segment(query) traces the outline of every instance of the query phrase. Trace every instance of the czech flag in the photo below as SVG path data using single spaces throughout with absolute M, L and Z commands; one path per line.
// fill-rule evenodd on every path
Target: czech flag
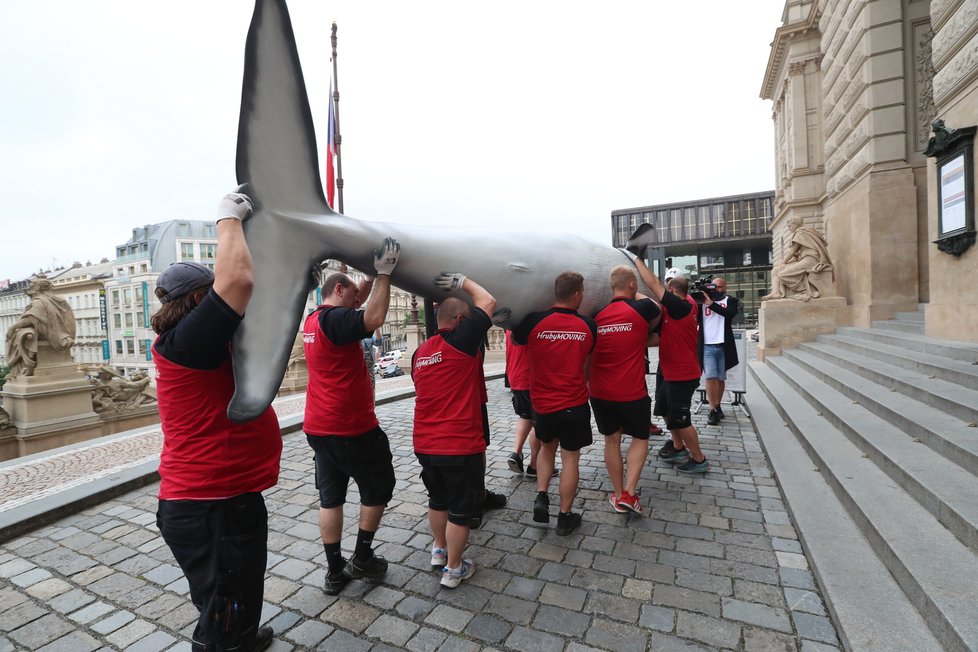
M 336 152 L 335 141 L 336 130 L 334 108 L 333 88 L 331 79 L 330 84 L 329 102 L 328 123 L 328 141 L 326 161 L 326 191 L 328 204 L 331 208 L 335 209 L 334 201 L 336 184 L 335 163 Z

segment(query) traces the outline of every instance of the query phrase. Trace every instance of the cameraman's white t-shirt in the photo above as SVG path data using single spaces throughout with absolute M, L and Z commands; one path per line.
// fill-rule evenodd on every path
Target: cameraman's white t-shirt
M 724 336 L 724 326 L 725 318 L 711 310 L 709 306 L 704 306 L 704 317 L 703 322 L 704 344 L 723 344 L 725 339 Z M 729 296 L 726 294 L 722 300 L 713 302 L 726 308 L 728 302 Z

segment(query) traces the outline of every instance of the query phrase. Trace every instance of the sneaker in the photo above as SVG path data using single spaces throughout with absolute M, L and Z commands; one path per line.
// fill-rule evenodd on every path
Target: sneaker
M 507 498 L 505 495 L 486 490 L 483 502 L 483 511 L 486 511 L 495 509 L 499 509 L 505 506 L 507 502 Z
M 686 448 L 678 450 L 673 449 L 673 452 L 668 455 L 660 456 L 662 460 L 672 464 L 677 464 L 685 462 L 689 459 L 689 454 Z
M 433 568 L 444 568 L 447 562 L 447 551 L 445 548 L 433 547 L 431 551 L 431 564 Z
M 566 513 L 559 513 L 558 516 L 556 528 L 556 534 L 560 536 L 564 536 L 569 534 L 580 526 L 582 521 L 581 514 L 577 513 L 570 512 Z
M 470 517 L 468 523 L 469 529 L 478 529 L 482 526 L 483 518 L 482 512 L 478 514 Z
M 619 499 L 617 503 L 618 511 L 622 512 L 629 511 L 639 514 L 642 514 L 642 507 L 641 500 L 636 496 L 625 491 Z
M 510 454 L 507 461 L 509 468 L 513 473 L 520 474 L 524 474 L 523 455 L 515 452 Z
M 609 502 L 615 512 L 620 513 L 627 513 L 628 510 L 621 506 L 619 506 L 618 498 L 614 492 L 610 492 L 608 498 Z
M 676 452 L 672 439 L 670 437 L 665 443 L 659 450 L 657 453 L 659 457 L 664 458 Z
M 718 405 L 716 409 L 716 410 L 718 416 L 721 420 L 725 418 L 725 415 L 722 409 L 722 405 Z
M 662 435 L 664 431 L 658 425 L 654 423 L 650 423 L 649 432 L 651 436 L 657 436 Z
M 533 521 L 540 523 L 549 523 L 549 495 L 545 492 L 538 492 L 537 496 L 534 502 L 533 511 Z
M 697 462 L 690 458 L 685 462 L 675 467 L 678 472 L 686 474 L 694 474 L 705 473 L 711 468 L 705 457 L 702 462 Z
M 261 652 L 267 649 L 273 641 L 274 630 L 269 626 L 263 626 L 258 628 L 251 646 L 245 649 L 249 652 Z
M 716 409 L 712 409 L 709 413 L 707 423 L 709 425 L 719 425 L 720 419 Z
M 350 577 L 357 579 L 363 578 L 372 579 L 380 579 L 386 574 L 388 567 L 388 562 L 382 557 L 372 554 L 367 560 L 363 560 L 353 557 L 347 565 L 345 571 L 349 573 Z
M 444 568 L 442 572 L 442 577 L 440 582 L 441 586 L 448 588 L 457 588 L 463 581 L 472 577 L 476 571 L 476 567 L 473 561 L 469 559 L 463 559 L 459 568 L 456 569 Z
M 339 594 L 341 591 L 352 579 L 346 568 L 348 564 L 342 569 L 334 573 L 327 572 L 324 583 L 324 592 L 331 596 Z

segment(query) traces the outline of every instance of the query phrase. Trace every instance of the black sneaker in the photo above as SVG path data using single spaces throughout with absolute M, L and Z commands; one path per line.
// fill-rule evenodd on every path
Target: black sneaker
M 725 418 L 725 415 L 722 409 L 722 405 L 718 405 L 716 409 L 716 410 L 718 416 L 721 420 Z
M 666 441 L 666 442 L 659 450 L 657 454 L 661 458 L 665 458 L 672 455 L 677 452 L 677 451 L 671 438 Z
M 269 626 L 261 626 L 256 633 L 255 638 L 250 647 L 243 648 L 249 652 L 261 652 L 267 649 L 273 641 L 274 630 Z
M 540 523 L 549 523 L 549 495 L 545 492 L 538 492 L 537 496 L 534 502 L 533 511 L 533 521 Z
M 386 574 L 388 567 L 388 563 L 384 558 L 372 554 L 367 560 L 361 560 L 354 556 L 346 566 L 345 571 L 353 578 L 358 579 L 362 578 L 373 579 L 380 579 Z
M 709 472 L 711 466 L 705 458 L 699 462 L 694 461 L 690 456 L 687 461 L 674 467 L 678 472 L 686 474 L 697 474 Z
M 577 513 L 569 512 L 567 513 L 559 513 L 557 518 L 556 533 L 557 535 L 562 536 L 569 534 L 580 526 L 582 521 L 581 514 Z
M 523 474 L 524 472 L 523 455 L 515 452 L 510 454 L 507 461 L 509 469 L 514 473 L 519 474 Z
M 334 573 L 326 573 L 324 585 L 324 592 L 331 596 L 339 594 L 344 587 L 349 583 L 352 578 L 347 570 L 348 563 L 344 568 Z
M 537 479 L 537 471 L 535 467 L 531 466 L 527 466 L 525 473 L 526 477 L 532 479 Z M 559 477 L 560 473 L 559 468 L 554 468 L 551 478 L 555 478 Z
M 709 425 L 719 425 L 720 419 L 719 414 L 718 416 L 717 410 L 714 409 L 709 412 L 707 423 Z
M 486 490 L 483 502 L 483 511 L 487 511 L 495 509 L 499 509 L 505 506 L 507 502 L 507 498 L 505 495 Z

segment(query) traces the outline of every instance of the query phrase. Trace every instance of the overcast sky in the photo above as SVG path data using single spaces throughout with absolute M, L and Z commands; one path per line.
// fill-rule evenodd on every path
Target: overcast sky
M 437 225 L 464 223 L 526 227 L 529 236 L 548 230 L 573 231 L 600 242 L 611 242 L 610 213 L 613 209 L 773 189 L 772 103 L 758 99 L 771 41 L 780 21 L 784 0 L 702 0 L 696 4 L 642 0 L 603 3 L 569 1 L 417 2 L 345 0 L 293 0 L 289 4 L 320 146 L 324 152 L 330 76 L 330 23 L 338 22 L 340 107 L 346 215 L 362 219 Z M 20 279 L 41 268 L 112 257 L 134 227 L 174 219 L 212 219 L 219 198 L 236 185 L 234 165 L 244 44 L 253 5 L 246 0 L 89 0 L 0 0 L 0 199 L 3 203 L 0 278 Z

